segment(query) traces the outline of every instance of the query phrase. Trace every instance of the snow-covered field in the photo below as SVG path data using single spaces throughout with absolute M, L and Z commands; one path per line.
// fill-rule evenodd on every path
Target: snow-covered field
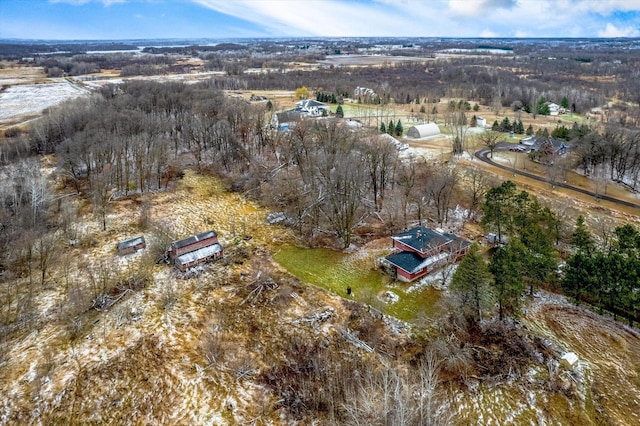
M 58 82 L 39 84 L 27 84 L 11 86 L 0 93 L 0 125 L 5 124 L 14 123 L 22 119 L 40 114 L 44 110 L 67 100 L 86 95 L 91 91 L 61 78 Z

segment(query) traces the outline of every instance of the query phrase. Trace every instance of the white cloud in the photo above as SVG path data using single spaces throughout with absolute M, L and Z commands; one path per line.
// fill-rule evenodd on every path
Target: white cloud
M 237 19 L 239 28 L 229 28 L 230 20 L 211 14 L 215 28 L 225 28 L 225 33 L 261 36 L 317 36 L 321 37 L 360 36 L 438 37 L 592 37 L 640 36 L 640 0 L 100 0 L 47 0 L 54 4 L 89 5 L 102 5 L 106 7 L 120 3 L 126 4 L 126 9 L 132 16 L 139 12 L 141 3 L 145 3 L 147 12 L 156 5 L 189 2 Z M 188 22 L 190 16 L 176 16 Z
M 367 4 L 338 1 L 322 1 L 318 0 L 296 1 L 288 1 L 266 0 L 261 1 L 245 0 L 238 0 L 231 2 L 227 0 L 193 0 L 200 5 L 237 18 L 246 20 L 268 29 L 275 35 L 322 36 L 353 36 L 398 35 L 398 27 L 394 27 L 394 15 L 387 9 L 383 8 L 378 4 Z
M 487 38 L 494 38 L 498 37 L 498 34 L 488 29 L 484 29 L 480 34 L 480 37 Z
M 640 12 L 640 0 L 582 0 L 576 3 L 569 3 L 573 10 L 579 13 L 597 13 L 601 15 L 609 15 L 615 12 Z
M 611 23 L 607 23 L 606 28 L 603 30 L 598 31 L 598 37 L 640 37 L 640 30 L 631 26 L 623 27 L 617 27 Z

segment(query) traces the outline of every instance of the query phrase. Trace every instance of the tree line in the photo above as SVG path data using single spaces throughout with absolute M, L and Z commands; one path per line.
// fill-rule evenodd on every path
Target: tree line
M 496 305 L 500 321 L 508 317 L 516 317 L 520 314 L 522 306 L 522 296 L 526 292 L 531 296 L 539 286 L 548 284 L 553 281 L 559 258 L 555 245 L 562 237 L 561 224 L 557 214 L 550 208 L 540 204 L 536 197 L 523 190 L 519 192 L 512 181 L 505 181 L 501 185 L 490 188 L 486 193 L 482 207 L 483 214 L 481 222 L 484 228 L 496 234 L 497 247 L 493 250 L 488 265 L 484 260 L 478 246 L 474 244 L 452 277 L 451 290 L 469 317 L 477 322 Z
M 577 220 L 575 228 L 571 236 L 571 243 L 574 253 L 567 261 L 562 282 L 562 289 L 578 304 L 585 302 L 602 309 L 612 312 L 615 320 L 620 315 L 625 317 L 631 325 L 640 320 L 640 232 L 630 224 L 616 227 L 610 241 L 604 242 L 603 247 L 598 248 L 592 234 L 585 225 L 584 219 L 581 215 Z
M 560 283 L 562 290 L 578 304 L 587 303 L 602 311 L 606 310 L 612 313 L 615 319 L 622 315 L 632 326 L 640 317 L 640 231 L 628 224 L 616 227 L 611 237 L 604 241 L 598 246 L 592 233 L 587 228 L 583 217 L 579 216 L 574 230 L 567 237 L 557 213 L 539 203 L 536 198 L 525 191 L 518 191 L 512 181 L 507 181 L 488 190 L 482 208 L 484 214 L 481 222 L 485 229 L 496 233 L 497 246 L 491 250 L 488 264 L 483 258 L 478 246 L 474 244 L 453 275 L 450 289 L 466 316 L 476 323 L 497 307 L 498 319 L 521 315 L 524 294 L 533 295 L 536 288 Z M 567 239 L 572 253 L 565 263 L 561 263 L 561 256 L 556 243 Z

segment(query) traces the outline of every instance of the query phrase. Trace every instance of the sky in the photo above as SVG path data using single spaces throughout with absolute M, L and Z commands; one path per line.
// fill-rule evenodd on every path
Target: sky
M 640 37 L 640 0 L 0 0 L 0 39 L 81 40 L 157 39 L 288 37 L 474 37 Z

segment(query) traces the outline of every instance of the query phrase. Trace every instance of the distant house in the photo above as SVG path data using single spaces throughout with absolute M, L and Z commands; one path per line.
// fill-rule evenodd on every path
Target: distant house
M 545 152 L 551 154 L 557 155 L 561 155 L 567 153 L 568 147 L 564 141 L 551 138 L 547 138 L 533 135 L 520 140 L 519 143 L 529 147 L 531 152 Z
M 318 116 L 329 115 L 330 111 L 329 106 L 321 102 L 311 99 L 301 101 L 297 102 L 295 110 L 300 111 L 303 115 L 310 116 Z
M 134 253 L 137 251 L 142 250 L 146 248 L 146 243 L 144 237 L 140 236 L 135 238 L 123 241 L 117 244 L 117 248 L 118 254 L 122 255 Z
M 378 96 L 374 90 L 369 88 L 361 87 L 356 87 L 353 94 L 353 99 L 358 99 L 365 103 L 370 103 L 375 101 Z
M 223 247 L 219 244 L 217 234 L 214 230 L 198 234 L 182 240 L 174 241 L 167 249 L 167 259 L 183 272 L 190 268 L 202 263 L 212 260 L 218 259 L 223 256 Z
M 549 108 L 549 111 L 551 116 L 556 116 L 560 114 L 565 112 L 563 108 L 559 105 L 556 104 L 552 102 L 550 102 L 546 104 Z
M 478 116 L 477 118 L 476 116 L 476 123 L 477 127 L 486 127 L 487 125 L 486 118 Z
M 411 229 L 392 237 L 395 253 L 385 258 L 386 264 L 391 267 L 394 277 L 402 281 L 411 282 L 428 274 L 449 262 L 459 260 L 468 250 L 471 243 L 452 234 L 438 232 L 425 227 L 420 226 Z
M 440 135 L 440 130 L 436 123 L 427 123 L 410 127 L 407 131 L 407 136 L 416 139 L 431 137 Z
M 282 131 L 294 127 L 297 122 L 304 116 L 300 111 L 294 109 L 278 112 L 273 114 L 271 123 L 272 127 Z
M 273 114 L 271 122 L 272 127 L 282 131 L 294 127 L 303 117 L 315 117 L 328 116 L 330 113 L 330 109 L 328 105 L 314 100 L 308 99 L 296 103 L 296 108 L 278 112 Z

